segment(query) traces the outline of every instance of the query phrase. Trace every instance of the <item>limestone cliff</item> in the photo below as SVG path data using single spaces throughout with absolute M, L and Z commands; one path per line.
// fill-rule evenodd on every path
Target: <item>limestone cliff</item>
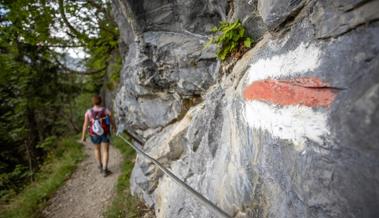
M 119 125 L 131 127 L 142 137 L 148 141 L 143 148 L 195 189 L 235 217 L 379 217 L 379 22 L 379 0 L 349 0 L 264 0 L 113 0 L 113 11 L 120 29 L 121 38 L 127 49 L 123 61 L 121 81 L 114 103 Z M 131 180 L 132 191 L 154 209 L 157 217 L 195 217 L 203 218 L 216 216 L 163 174 L 150 162 L 138 156 Z M 239 18 L 257 43 L 240 60 L 221 64 L 215 57 L 215 47 L 203 49 L 210 35 L 210 29 L 222 20 L 233 21 Z

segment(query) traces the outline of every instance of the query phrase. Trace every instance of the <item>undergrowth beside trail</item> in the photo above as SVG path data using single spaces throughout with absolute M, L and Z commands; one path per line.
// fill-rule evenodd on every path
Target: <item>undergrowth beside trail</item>
M 37 174 L 35 181 L 24 188 L 22 192 L 12 199 L 9 204 L 0 205 L 0 218 L 28 218 L 39 217 L 41 216 L 41 212 L 47 201 L 64 182 L 69 178 L 76 168 L 77 164 L 84 158 L 84 153 L 82 145 L 78 143 L 74 137 L 67 138 L 58 139 L 56 148 L 50 150 L 46 159 L 46 160 Z
M 136 156 L 135 151 L 118 137 L 112 137 L 112 145 L 118 149 L 121 153 L 123 158 L 123 162 L 121 168 L 121 174 L 118 179 L 116 187 L 116 193 L 110 205 L 104 213 L 104 218 L 123 218 L 125 217 L 130 218 L 134 218 L 143 217 L 144 214 L 149 211 L 143 203 L 135 197 L 131 195 L 130 188 L 130 178 Z

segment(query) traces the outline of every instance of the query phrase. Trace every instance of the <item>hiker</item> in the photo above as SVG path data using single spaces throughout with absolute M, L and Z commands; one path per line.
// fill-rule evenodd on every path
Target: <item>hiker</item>
M 83 124 L 81 141 L 85 143 L 86 137 L 86 132 L 88 127 L 91 140 L 95 147 L 95 157 L 98 163 L 98 167 L 101 174 L 105 177 L 112 173 L 108 168 L 109 151 L 110 135 L 110 125 L 111 123 L 113 132 L 117 131 L 116 130 L 116 126 L 111 113 L 107 108 L 101 106 L 102 100 L 100 96 L 96 95 L 92 97 L 92 101 L 93 107 L 87 110 L 84 117 L 84 122 Z

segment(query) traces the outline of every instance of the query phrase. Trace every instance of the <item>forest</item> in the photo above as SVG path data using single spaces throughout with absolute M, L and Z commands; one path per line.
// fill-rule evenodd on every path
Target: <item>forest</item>
M 91 106 L 90 99 L 91 95 L 100 93 L 101 89 L 112 89 L 117 85 L 121 63 L 118 44 L 118 30 L 113 20 L 109 1 L 67 1 L 59 0 L 55 1 L 43 0 L 1 0 L 0 5 L 0 142 L 0 194 L 1 204 L 5 204 L 28 184 L 32 183 L 49 154 L 59 151 L 59 146 L 65 146 L 58 142 L 62 138 L 77 135 L 81 129 L 85 109 Z

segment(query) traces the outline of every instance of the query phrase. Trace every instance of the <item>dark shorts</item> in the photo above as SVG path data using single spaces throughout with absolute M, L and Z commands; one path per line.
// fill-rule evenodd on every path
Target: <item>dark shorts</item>
M 90 136 L 92 143 L 95 144 L 108 143 L 110 142 L 109 135 L 105 134 L 104 134 L 100 136 L 96 135 Z

